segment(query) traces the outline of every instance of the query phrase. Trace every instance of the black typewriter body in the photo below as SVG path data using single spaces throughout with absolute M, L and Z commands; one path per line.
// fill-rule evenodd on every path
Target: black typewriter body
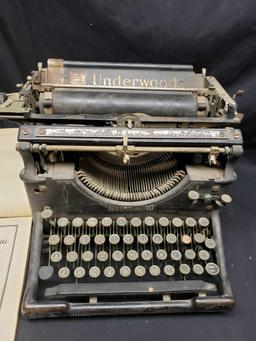
M 31 75 L 17 96 L 10 95 L 0 108 L 7 115 L 20 114 L 25 121 L 19 130 L 17 149 L 25 162 L 21 174 L 34 216 L 27 282 L 22 307 L 22 312 L 30 318 L 67 316 L 225 311 L 232 308 L 235 302 L 227 276 L 219 215 L 219 209 L 232 201 L 227 189 L 236 178 L 233 165 L 243 152 L 241 131 L 236 128 L 242 117 L 237 111 L 235 102 L 213 77 L 207 76 L 205 70 L 197 75 L 190 66 L 89 63 L 49 60 L 47 68 L 38 67 Z

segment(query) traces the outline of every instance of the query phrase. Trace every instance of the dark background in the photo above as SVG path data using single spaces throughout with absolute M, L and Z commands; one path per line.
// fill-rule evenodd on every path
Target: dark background
M 135 317 L 83 318 L 66 320 L 38 321 L 31 322 L 21 318 L 18 328 L 17 340 L 112 340 L 172 340 L 255 340 L 256 320 L 255 306 L 256 302 L 256 254 L 255 199 L 256 159 L 254 149 L 256 142 L 256 99 L 256 0 L 177 1 L 150 0 L 124 1 L 120 0 L 64 1 L 51 0 L 37 1 L 0 0 L 0 89 L 6 91 L 15 91 L 15 84 L 23 81 L 32 69 L 36 68 L 39 61 L 46 63 L 47 58 L 53 57 L 69 60 L 193 64 L 197 71 L 204 67 L 221 82 L 231 95 L 239 89 L 245 89 L 244 95 L 238 98 L 239 111 L 245 113 L 242 127 L 245 141 L 246 153 L 237 166 L 239 180 L 233 187 L 234 204 L 222 212 L 224 239 L 229 273 L 233 289 L 237 297 L 237 305 L 232 313 L 220 315 L 146 316 Z M 0 126 L 8 126 L 6 122 L 0 122 Z

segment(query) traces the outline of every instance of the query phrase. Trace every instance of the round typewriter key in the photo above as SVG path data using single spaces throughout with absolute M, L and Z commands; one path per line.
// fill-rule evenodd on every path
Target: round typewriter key
M 61 268 L 60 268 L 58 272 L 58 276 L 63 279 L 67 278 L 68 276 L 69 278 L 70 272 L 70 271 L 68 267 L 63 267 Z
M 169 225 L 169 219 L 165 217 L 160 217 L 158 223 L 159 221 L 159 226 L 162 227 L 168 227 Z
M 68 226 L 69 222 L 67 218 L 66 217 L 62 217 L 58 219 L 57 224 L 59 227 L 64 228 Z
M 192 228 L 196 226 L 196 220 L 192 217 L 187 217 L 185 220 L 185 224 L 188 228 Z
M 82 257 L 83 261 L 88 262 L 90 262 L 93 258 L 93 253 L 90 251 L 85 251 L 84 253 L 83 251 Z
M 200 197 L 200 194 L 196 191 L 191 190 L 191 191 L 188 192 L 188 198 L 193 201 L 197 201 Z
M 124 217 L 118 217 L 116 220 L 116 222 L 117 226 L 122 227 L 126 226 L 127 222 L 127 219 Z
M 100 251 L 97 255 L 97 259 L 102 262 L 105 262 L 108 258 L 108 253 L 105 251 Z
M 46 220 L 50 219 L 53 215 L 53 211 L 49 208 L 45 208 L 42 212 L 41 215 L 42 219 Z
M 139 234 L 137 238 L 138 238 L 138 242 L 141 244 L 146 244 L 148 241 L 148 236 L 145 234 Z
M 66 235 L 64 238 L 64 244 L 68 246 L 69 246 L 75 243 L 75 237 L 72 235 Z
M 176 217 L 172 219 L 172 223 L 173 227 L 179 228 L 183 226 L 183 222 L 180 218 Z
M 91 217 L 86 221 L 86 225 L 91 228 L 95 228 L 97 226 L 98 222 L 97 218 L 93 217 Z
M 90 236 L 88 235 L 81 235 L 79 239 L 80 244 L 84 245 L 88 245 L 90 242 Z
M 54 234 L 50 236 L 48 240 L 49 244 L 54 246 L 58 244 L 59 244 L 60 240 L 60 239 L 59 235 Z
M 179 270 L 182 274 L 187 275 L 190 273 L 190 266 L 187 264 L 182 264 L 179 266 Z
M 139 277 L 143 277 L 145 275 L 146 271 L 145 267 L 144 267 L 140 265 L 139 265 L 135 267 L 134 271 L 135 275 Z
M 141 219 L 137 217 L 133 217 L 130 222 L 132 227 L 133 227 L 137 228 L 141 226 Z
M 221 196 L 221 200 L 223 204 L 228 204 L 232 202 L 232 197 L 230 195 L 226 194 L 222 194 Z
M 197 275 L 202 275 L 204 273 L 204 269 L 202 265 L 198 264 L 194 264 L 193 267 L 193 272 Z
M 167 257 L 167 252 L 163 249 L 159 249 L 158 251 L 157 249 L 156 255 L 157 259 L 161 260 L 165 260 Z
M 123 242 L 128 245 L 130 245 L 134 242 L 134 238 L 133 235 L 129 234 L 125 234 L 123 237 Z
M 152 265 L 151 267 L 150 265 L 149 272 L 152 276 L 159 276 L 161 271 L 159 267 L 160 266 L 155 265 Z
M 73 251 L 69 251 L 71 252 L 68 252 L 66 258 L 68 262 L 74 262 L 78 259 L 78 255 L 77 252 Z
M 75 267 L 74 273 L 74 277 L 78 278 L 79 279 L 84 277 L 85 275 L 85 269 L 82 267 L 77 267 L 76 269 Z
M 130 267 L 126 266 L 122 266 L 119 271 L 119 272 L 122 277 L 127 277 L 131 275 L 131 271 Z
M 120 240 L 120 236 L 117 234 L 112 234 L 109 236 L 109 240 L 110 244 L 114 245 L 118 244 Z
M 141 254 L 142 259 L 146 261 L 147 261 L 151 260 L 153 255 L 152 256 L 152 252 L 149 250 L 143 250 Z
M 211 238 L 207 238 L 205 241 L 205 246 L 209 249 L 214 249 L 216 246 L 216 242 Z
M 129 250 L 127 253 L 127 258 L 132 261 L 136 261 L 134 260 L 138 259 L 138 252 L 135 250 Z
M 144 221 L 145 226 L 149 227 L 153 227 L 155 223 L 155 219 L 152 217 L 149 216 L 145 218 Z
M 113 252 L 112 255 L 113 260 L 117 261 L 117 262 L 121 261 L 124 257 L 123 253 L 121 251 L 117 250 Z
M 188 249 L 186 250 L 185 251 L 185 255 L 186 259 L 191 260 L 195 259 L 196 255 L 195 251 L 192 249 Z
M 199 244 L 203 243 L 205 240 L 205 236 L 203 234 L 199 233 L 195 233 L 194 237 L 193 237 L 195 242 Z
M 58 251 L 56 251 L 52 253 L 50 259 L 51 257 L 51 261 L 56 263 L 61 261 L 62 257 L 62 253 Z
M 165 265 L 164 268 L 164 272 L 167 276 L 171 276 L 175 274 L 175 268 L 171 265 Z
M 115 269 L 111 266 L 109 266 L 104 269 L 104 273 L 105 277 L 111 278 L 112 277 L 115 275 Z
M 95 244 L 99 245 L 103 245 L 105 241 L 105 236 L 101 234 L 99 234 L 95 236 L 94 239 Z
M 77 217 L 73 219 L 72 222 L 72 226 L 76 228 L 79 228 L 83 226 L 83 219 L 79 217 Z
M 192 239 L 189 235 L 185 234 L 181 236 L 181 242 L 186 245 L 191 244 L 192 240 Z
M 39 270 L 39 278 L 42 280 L 49 280 L 52 276 L 54 272 L 54 270 L 52 266 L 41 266 Z
M 89 272 L 89 276 L 93 278 L 95 278 L 99 277 L 101 272 L 100 270 L 101 269 L 96 266 L 94 266 L 90 268 Z
M 163 238 L 161 234 L 155 234 L 152 236 L 152 240 L 154 243 L 159 245 L 160 244 L 163 242 Z
M 181 260 L 182 256 L 180 251 L 178 250 L 173 250 L 171 253 L 171 258 L 176 261 L 177 261 Z
M 198 223 L 200 227 L 205 228 L 209 226 L 209 219 L 205 217 L 200 217 L 198 221 Z
M 219 271 L 219 266 L 217 264 L 213 263 L 207 263 L 205 267 L 206 272 L 210 275 L 214 276 L 218 275 L 220 270 Z
M 170 233 L 166 235 L 166 241 L 170 244 L 175 244 L 177 240 L 177 238 L 175 234 Z
M 109 217 L 104 217 L 101 222 L 102 226 L 107 228 L 110 227 L 111 227 L 112 223 L 112 219 Z
M 205 261 L 209 259 L 210 256 L 208 251 L 204 250 L 200 250 L 198 254 L 200 259 Z

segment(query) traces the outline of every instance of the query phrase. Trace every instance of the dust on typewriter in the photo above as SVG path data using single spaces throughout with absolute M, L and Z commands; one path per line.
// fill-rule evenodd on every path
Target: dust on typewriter
M 233 201 L 228 192 L 228 185 L 236 179 L 233 165 L 243 152 L 241 131 L 236 128 L 243 116 L 237 112 L 235 100 L 228 95 L 215 78 L 207 75 L 205 69 L 196 74 L 191 66 L 177 65 L 152 65 L 73 62 L 50 59 L 45 69 L 40 62 L 37 71 L 33 71 L 17 94 L 1 94 L 0 115 L 23 122 L 19 130 L 17 148 L 25 162 L 20 176 L 25 185 L 34 217 L 27 283 L 21 311 L 30 318 L 89 315 L 223 311 L 232 308 L 235 302 L 227 277 L 221 233 L 219 209 Z

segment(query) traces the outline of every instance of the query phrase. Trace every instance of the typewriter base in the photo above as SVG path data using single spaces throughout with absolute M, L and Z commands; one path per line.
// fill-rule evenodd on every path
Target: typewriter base
M 22 313 L 30 319 L 41 318 L 83 316 L 111 315 L 146 314 L 192 313 L 199 312 L 220 312 L 232 309 L 235 304 L 235 300 L 231 290 L 226 271 L 225 260 L 221 232 L 221 225 L 218 211 L 212 212 L 212 223 L 217 247 L 216 252 L 220 269 L 220 280 L 221 294 L 207 296 L 204 291 L 196 296 L 192 297 L 184 284 L 179 290 L 179 283 L 175 282 L 169 282 L 170 288 L 166 290 L 165 286 L 161 286 L 160 294 L 156 296 L 154 290 L 146 295 L 140 295 L 140 283 L 137 288 L 135 283 L 127 283 L 126 289 L 130 294 L 132 289 L 134 293 L 129 299 L 125 301 L 118 299 L 118 295 L 112 294 L 110 290 L 105 297 L 112 297 L 112 300 L 98 301 L 95 295 L 91 294 L 88 302 L 84 302 L 76 297 L 75 302 L 70 302 L 68 299 L 60 300 L 58 294 L 54 299 L 54 295 L 45 300 L 38 300 L 37 296 L 38 282 L 38 272 L 40 264 L 40 257 L 42 238 L 42 222 L 40 213 L 34 214 L 33 232 L 31 244 L 31 251 L 27 283 L 22 305 Z M 93 285 L 87 284 L 86 287 L 87 292 L 93 289 Z M 203 282 L 207 293 L 209 283 Z M 157 289 L 157 282 L 150 282 L 152 287 L 155 283 Z

